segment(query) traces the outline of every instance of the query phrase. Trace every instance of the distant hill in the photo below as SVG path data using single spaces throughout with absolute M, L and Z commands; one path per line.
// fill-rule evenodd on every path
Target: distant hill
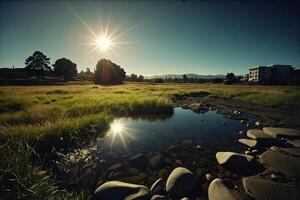
M 224 79 L 225 77 L 226 76 L 221 74 L 217 75 L 201 75 L 195 74 L 189 73 L 191 74 L 185 74 L 187 77 L 188 78 L 206 79 L 212 79 L 219 78 Z M 178 78 L 178 79 L 182 79 L 182 78 L 184 74 L 167 74 L 165 75 L 157 75 L 149 76 L 145 76 L 145 79 L 149 79 L 164 78 L 162 79 L 166 78 L 170 78 L 169 77 L 173 79 Z

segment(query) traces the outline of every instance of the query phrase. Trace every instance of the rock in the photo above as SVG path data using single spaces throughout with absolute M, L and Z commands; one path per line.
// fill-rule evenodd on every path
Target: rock
M 118 163 L 113 165 L 107 170 L 110 171 L 117 171 L 121 169 L 122 168 L 122 164 L 120 163 Z
M 287 143 L 297 148 L 300 148 L 300 140 L 287 140 Z
M 248 139 L 239 139 L 238 141 L 242 144 L 243 144 L 251 148 L 255 148 L 258 142 L 256 140 Z
M 213 174 L 207 173 L 205 176 L 206 180 L 209 182 L 210 182 L 214 179 L 212 175 Z
M 150 168 L 155 169 L 157 169 L 161 167 L 163 163 L 164 159 L 162 155 L 161 154 L 157 154 L 153 156 L 149 159 L 149 164 Z
M 143 154 L 138 154 L 128 160 L 131 166 L 138 169 L 145 169 L 147 165 L 147 157 Z
M 244 152 L 246 155 L 250 155 L 251 153 L 251 152 L 247 150 Z
M 256 123 L 255 121 L 255 126 L 260 126 L 260 122 L 258 120 Z
M 139 199 L 149 199 L 150 197 L 150 190 L 145 186 L 127 183 L 122 182 L 118 181 L 110 181 L 103 184 L 99 187 L 97 188 L 95 192 L 95 196 L 97 200 L 116 199 L 124 199 L 128 200 Z
M 196 185 L 196 179 L 194 175 L 187 169 L 182 167 L 178 167 L 174 169 L 169 176 L 166 183 L 166 190 L 172 195 L 178 197 L 184 197 L 185 195 L 189 195 L 194 189 Z
M 211 200 L 235 200 L 246 199 L 245 194 L 242 193 L 234 189 L 230 189 L 234 187 L 231 186 L 230 188 L 226 185 L 230 185 L 228 183 L 226 184 L 222 179 L 216 178 L 210 184 L 208 190 L 208 199 Z
M 158 178 L 163 178 L 163 179 L 167 178 L 168 174 L 168 170 L 164 168 L 162 170 L 161 168 L 158 172 L 158 176 L 157 174 Z
M 161 195 L 155 195 L 153 196 L 152 196 L 151 200 L 167 200 L 169 199 L 165 196 Z
M 240 154 L 232 152 L 217 152 L 216 157 L 217 160 L 219 164 L 225 167 L 235 169 L 243 168 L 248 167 L 251 165 L 254 159 L 254 157 L 249 155 Z
M 277 177 L 273 172 L 270 176 L 271 179 L 277 179 Z
M 280 148 L 276 146 L 272 146 L 270 149 L 274 151 L 280 152 L 286 154 L 288 154 L 294 156 L 300 156 L 300 148 Z
M 164 191 L 164 186 L 163 179 L 161 178 L 159 179 L 153 183 L 150 190 L 152 195 L 159 194 L 163 191 Z
M 271 150 L 266 150 L 260 157 L 260 161 L 264 166 L 272 171 L 277 172 L 279 172 L 287 176 L 294 177 L 300 177 L 300 160 L 299 158 L 288 155 L 283 154 L 279 152 Z
M 129 168 L 126 168 L 127 173 L 131 175 L 137 175 L 141 172 L 139 170 L 131 167 L 127 167 Z
M 270 137 L 272 136 L 266 134 L 262 131 L 257 129 L 251 129 L 247 131 L 247 136 L 252 139 L 256 140 L 261 139 L 271 139 L 274 137 Z
M 300 137 L 300 130 L 287 128 L 280 128 L 268 127 L 264 127 L 263 130 L 264 133 L 273 137 L 274 138 L 282 138 L 280 137 L 287 138 L 295 138 Z
M 175 160 L 175 163 L 178 165 L 183 165 L 183 162 L 180 160 Z
M 282 200 L 286 199 L 291 200 L 296 200 L 300 199 L 300 191 L 299 186 L 290 185 L 282 183 L 277 183 L 269 180 L 256 177 L 252 176 L 254 177 L 247 177 L 242 179 L 243 185 L 245 189 L 246 192 L 252 197 L 258 200 Z
M 189 106 L 189 107 L 192 111 L 196 112 L 200 112 L 201 108 L 201 104 L 199 103 L 194 103 Z
M 197 168 L 196 171 L 196 175 L 198 176 L 202 176 L 203 174 L 203 170 L 201 168 Z
M 185 197 L 180 200 L 190 200 L 186 197 Z

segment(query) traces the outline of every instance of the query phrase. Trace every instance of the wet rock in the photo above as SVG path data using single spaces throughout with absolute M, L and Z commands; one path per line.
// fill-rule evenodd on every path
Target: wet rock
M 157 154 L 156 154 L 149 159 L 149 164 L 150 168 L 155 169 L 156 169 L 160 168 L 163 164 L 164 159 L 162 155 L 159 153 Z
M 208 196 L 209 200 L 238 200 L 247 199 L 246 195 L 234 189 L 234 187 L 227 182 L 223 181 L 222 179 L 216 178 L 210 184 L 208 190 Z
M 185 197 L 180 200 L 189 200 L 189 198 Z
M 239 143 L 243 144 L 251 148 L 255 148 L 258 143 L 256 140 L 248 139 L 239 139 L 239 141 L 238 139 Z
M 113 165 L 107 170 L 112 171 L 117 171 L 121 169 L 122 168 L 122 164 L 120 163 L 118 163 Z
M 196 171 L 196 175 L 198 176 L 202 176 L 203 174 L 203 170 L 201 168 L 197 168 Z
M 254 158 L 253 156 L 241 154 L 236 153 L 232 152 L 218 152 L 216 155 L 217 160 L 219 164 L 225 167 L 235 169 L 243 168 L 248 167 L 253 164 Z
M 256 123 L 255 121 L 255 126 L 260 126 L 261 123 L 258 121 Z
M 172 195 L 178 197 L 184 197 L 185 195 L 189 195 L 194 189 L 196 185 L 196 179 L 194 175 L 188 169 L 181 167 L 177 167 L 172 171 L 167 180 L 166 187 L 167 192 L 168 192 Z
M 287 140 L 287 143 L 297 148 L 300 148 L 300 140 Z
M 266 150 L 260 157 L 260 162 L 266 167 L 272 171 L 277 172 L 279 172 L 287 176 L 294 177 L 300 177 L 300 160 L 299 158 L 288 155 L 283 154 L 279 152 L 271 150 Z
M 280 137 L 287 138 L 299 138 L 300 136 L 300 130 L 287 128 L 280 128 L 268 127 L 264 127 L 263 130 L 264 133 L 273 137 L 274 138 L 282 138 Z
M 139 170 L 131 167 L 127 167 L 129 168 L 126 168 L 127 173 L 133 175 L 137 175 L 141 172 Z
M 152 195 L 159 194 L 164 191 L 164 186 L 163 179 L 161 178 L 159 179 L 153 183 L 150 190 Z
M 118 181 L 110 181 L 103 184 L 99 187 L 97 188 L 95 192 L 95 196 L 97 200 L 112 199 L 124 199 L 128 200 L 137 199 L 149 199 L 150 197 L 150 190 L 146 187 L 142 185 L 131 184 Z
M 147 157 L 143 154 L 138 154 L 134 156 L 128 160 L 128 161 L 132 167 L 139 169 L 145 169 L 147 165 Z
M 300 148 L 280 148 L 276 146 L 272 146 L 270 149 L 274 151 L 280 152 L 286 154 L 288 154 L 294 156 L 300 156 Z
M 176 161 L 175 159 L 175 163 L 178 165 L 183 165 L 183 162 L 182 161 L 177 159 Z
M 290 185 L 282 183 L 277 183 L 269 180 L 256 177 L 252 176 L 254 177 L 247 177 L 242 179 L 243 185 L 247 193 L 252 197 L 258 200 L 281 200 L 285 199 L 292 200 L 296 200 L 300 199 L 300 190 L 299 186 Z
M 151 200 L 167 200 L 169 199 L 165 196 L 161 195 L 155 195 L 153 196 L 152 196 Z
M 163 179 L 167 178 L 168 174 L 168 170 L 164 168 L 162 170 L 161 168 L 158 172 L 158 176 L 157 174 L 158 178 L 163 178 Z

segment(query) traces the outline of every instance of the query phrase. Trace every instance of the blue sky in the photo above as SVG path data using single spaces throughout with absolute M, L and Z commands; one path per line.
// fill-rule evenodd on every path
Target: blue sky
M 282 0 L 275 3 L 255 1 L 240 2 L 236 1 L 135 1 L 43 1 L 1 1 L 0 6 L 0 67 L 24 67 L 24 60 L 36 50 L 40 50 L 50 58 L 52 63 L 57 59 L 64 57 L 70 59 L 77 64 L 79 70 L 89 67 L 93 69 L 100 58 L 107 58 L 122 66 L 128 74 L 133 73 L 146 75 L 165 74 L 169 73 L 176 74 L 188 73 L 207 74 L 224 74 L 228 72 L 233 72 L 237 74 L 244 74 L 250 66 L 272 64 L 290 64 L 300 67 L 300 21 L 299 6 L 294 3 L 284 4 Z M 98 52 L 88 53 L 94 47 L 80 45 L 90 41 L 82 35 L 91 35 L 88 30 L 74 13 L 74 11 L 95 31 L 100 28 L 99 11 L 102 21 L 109 22 L 111 29 L 119 27 L 117 34 L 129 30 L 118 39 L 125 44 L 113 48 L 117 55 L 109 51 L 104 55 Z

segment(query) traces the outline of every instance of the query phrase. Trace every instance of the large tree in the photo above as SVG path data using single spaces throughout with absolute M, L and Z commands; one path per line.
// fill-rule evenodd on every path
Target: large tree
M 126 73 L 123 68 L 107 59 L 102 59 L 100 60 L 99 60 L 96 66 L 95 75 L 95 83 L 98 84 L 119 84 L 123 83 Z
M 26 65 L 25 69 L 29 71 L 31 73 L 38 76 L 43 77 L 44 77 L 45 73 L 45 71 L 51 71 L 50 60 L 50 58 L 49 58 L 41 52 L 39 51 L 35 51 L 32 56 L 29 56 L 25 61 L 25 65 Z
M 76 76 L 77 72 L 77 65 L 70 60 L 65 58 L 61 58 L 61 59 L 56 60 L 53 66 L 54 68 L 54 72 L 55 74 L 60 75 L 64 77 L 65 81 L 72 79 Z

